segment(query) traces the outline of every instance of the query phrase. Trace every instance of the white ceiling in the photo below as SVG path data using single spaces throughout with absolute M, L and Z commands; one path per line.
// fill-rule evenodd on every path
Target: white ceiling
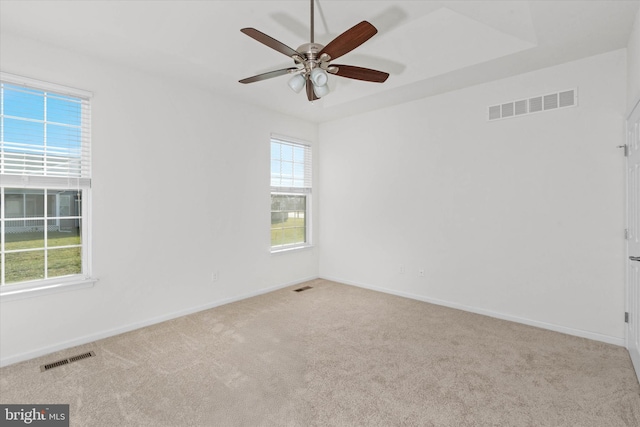
M 293 61 L 238 31 L 244 27 L 253 27 L 293 48 L 309 41 L 309 0 L 269 1 L 166 1 L 1 1 L 0 5 L 0 33 L 35 39 L 76 52 L 174 78 L 180 78 L 243 101 L 309 120 L 320 121 L 395 104 L 626 47 L 640 0 L 620 1 L 476 1 L 373 1 L 315 0 L 315 41 L 325 45 L 339 34 L 363 20 L 371 22 L 380 31 L 372 39 L 339 59 L 340 63 L 377 69 L 391 73 L 384 84 L 364 82 L 332 76 L 330 82 L 331 94 L 311 104 L 304 93 L 296 94 L 287 87 L 287 75 L 247 85 L 238 83 L 239 79 L 268 71 L 293 66 Z

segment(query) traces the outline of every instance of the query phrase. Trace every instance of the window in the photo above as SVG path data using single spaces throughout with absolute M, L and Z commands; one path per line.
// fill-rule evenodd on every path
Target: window
M 24 78 L 0 72 L 0 293 L 3 297 L 43 289 L 57 288 L 61 284 L 69 285 L 92 281 L 90 277 L 89 200 L 91 184 L 90 171 L 90 93 Z
M 310 145 L 283 138 L 271 136 L 271 251 L 278 251 L 309 246 L 311 242 L 310 235 L 310 212 L 312 188 L 311 149 Z

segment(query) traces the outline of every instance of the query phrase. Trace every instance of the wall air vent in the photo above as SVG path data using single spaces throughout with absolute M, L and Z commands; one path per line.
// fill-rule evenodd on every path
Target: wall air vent
M 515 115 L 520 115 L 525 114 L 528 112 L 527 105 L 527 100 L 519 100 L 521 101 L 517 101 L 514 103 L 515 107 Z
M 565 107 L 572 106 L 576 105 L 575 101 L 576 99 L 575 94 L 575 90 L 570 90 L 568 91 L 560 92 L 559 95 L 559 107 Z
M 533 113 L 542 111 L 542 105 L 543 107 L 542 101 L 542 97 L 534 97 L 536 98 L 531 98 L 528 100 L 529 108 L 528 113 Z
M 519 116 L 551 110 L 562 108 L 577 106 L 577 88 L 568 90 L 547 94 L 491 106 L 488 107 L 488 120 L 491 121 Z

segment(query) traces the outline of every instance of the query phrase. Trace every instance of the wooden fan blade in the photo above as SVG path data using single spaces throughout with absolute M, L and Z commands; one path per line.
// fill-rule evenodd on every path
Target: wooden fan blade
M 307 96 L 309 101 L 313 101 L 319 99 L 315 94 L 314 90 L 313 89 L 313 84 L 309 76 L 307 76 L 306 81 L 306 90 Z
M 283 75 L 290 73 L 299 69 L 295 67 L 290 68 L 276 70 L 260 74 L 240 80 L 238 82 L 246 84 L 264 80 Z
M 343 65 L 331 64 L 330 69 L 335 66 L 338 71 L 329 71 L 333 74 L 343 77 L 371 82 L 376 82 L 381 83 L 387 80 L 389 76 L 388 73 L 371 69 L 347 65 Z
M 277 40 L 253 28 L 244 28 L 240 30 L 240 31 L 252 38 L 265 45 L 291 58 L 294 55 L 300 55 L 298 52 L 288 46 Z
M 338 36 L 321 50 L 318 57 L 324 53 L 328 54 L 332 60 L 336 59 L 341 56 L 349 52 L 362 44 L 377 33 L 377 29 L 367 21 L 363 21 Z

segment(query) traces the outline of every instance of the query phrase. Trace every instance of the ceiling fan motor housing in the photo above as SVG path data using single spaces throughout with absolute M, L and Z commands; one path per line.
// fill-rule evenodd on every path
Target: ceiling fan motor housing
M 306 43 L 298 47 L 297 52 L 303 54 L 307 60 L 315 60 L 318 58 L 318 54 L 321 52 L 324 47 L 323 45 L 316 43 Z

